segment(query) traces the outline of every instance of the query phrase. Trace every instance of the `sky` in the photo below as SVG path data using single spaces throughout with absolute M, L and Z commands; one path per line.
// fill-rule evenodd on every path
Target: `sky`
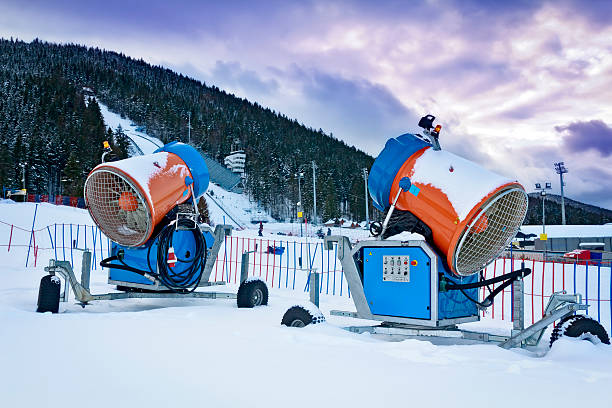
M 552 163 L 563 160 L 567 168 L 565 193 L 568 197 L 612 209 L 612 1 L 479 1 L 475 0 L 385 1 L 174 1 L 22 1 L 0 0 L 0 37 L 90 45 L 123 53 L 156 65 L 162 65 L 268 107 L 377 156 L 388 138 L 418 130 L 418 118 L 431 113 L 443 127 L 440 138 L 442 148 L 463 156 L 501 174 L 518 180 L 531 192 L 535 182 L 552 181 L 552 193 L 559 193 L 559 180 Z

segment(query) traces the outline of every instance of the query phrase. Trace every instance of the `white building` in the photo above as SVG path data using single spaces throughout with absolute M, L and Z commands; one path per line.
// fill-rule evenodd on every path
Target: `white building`
M 233 172 L 239 174 L 244 178 L 245 168 L 246 155 L 243 150 L 238 150 L 236 151 L 232 151 L 229 155 L 225 157 L 224 162 L 225 166 Z

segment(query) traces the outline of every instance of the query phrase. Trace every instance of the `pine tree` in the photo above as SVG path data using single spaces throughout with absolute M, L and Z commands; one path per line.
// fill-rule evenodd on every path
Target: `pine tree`
M 208 207 L 206 200 L 204 196 L 202 196 L 198 201 L 197 207 L 200 214 L 200 217 L 199 222 L 202 223 L 206 223 L 210 225 L 212 225 L 211 224 Z
M 76 153 L 74 151 L 70 156 L 63 171 L 63 175 L 62 182 L 64 190 L 64 194 L 78 197 L 82 196 L 84 184 L 82 165 Z

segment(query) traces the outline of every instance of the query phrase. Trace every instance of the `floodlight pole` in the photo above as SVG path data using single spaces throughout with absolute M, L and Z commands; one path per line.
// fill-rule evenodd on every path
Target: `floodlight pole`
M 562 221 L 562 225 L 566 225 L 565 205 L 564 202 L 564 187 L 563 174 L 568 173 L 568 169 L 565 167 L 564 162 L 557 162 L 559 163 L 554 163 L 554 166 L 557 173 L 560 177 L 560 181 L 561 203 L 561 209 Z
M 542 234 L 545 234 L 545 210 L 546 190 L 551 190 L 551 183 L 549 182 L 545 182 L 542 186 L 540 183 L 536 183 L 536 190 L 540 191 L 542 199 Z
M 20 165 L 22 168 L 22 181 L 23 189 L 26 189 L 26 179 L 25 175 L 26 171 L 25 171 L 27 163 L 23 162 L 25 163 L 20 163 Z
M 313 162 L 312 160 L 313 180 L 313 198 L 314 204 L 313 225 L 317 225 L 317 212 L 316 193 L 316 171 L 317 167 L 314 160 Z
M 546 194 L 545 190 L 542 190 L 541 194 L 542 196 L 542 229 L 543 227 L 542 233 L 545 234 L 545 204 Z
M 366 229 L 370 228 L 369 227 L 370 222 L 369 215 L 369 210 L 368 189 L 368 173 L 367 168 L 363 168 L 364 187 L 365 197 L 365 204 L 366 224 Z
M 191 112 L 188 112 L 188 144 L 191 144 Z
M 301 178 L 303 177 L 304 173 L 301 171 L 295 174 L 298 178 L 298 212 L 302 212 L 302 217 L 300 218 L 303 218 L 303 210 L 301 192 Z M 302 219 L 299 219 L 300 229 L 300 237 L 302 237 L 303 236 L 302 225 L 303 224 Z

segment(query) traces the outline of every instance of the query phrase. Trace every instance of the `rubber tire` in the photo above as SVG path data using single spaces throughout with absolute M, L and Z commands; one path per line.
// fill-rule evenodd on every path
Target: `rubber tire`
M 379 222 L 372 222 L 369 226 L 369 231 L 372 236 L 377 237 L 382 233 L 382 224 Z
M 286 311 L 282 319 L 281 324 L 290 327 L 296 327 L 301 328 L 313 323 L 314 317 L 307 309 L 301 306 L 293 306 Z
M 49 312 L 58 313 L 59 309 L 60 295 L 60 290 L 61 282 L 55 275 L 46 275 L 41 280 L 39 288 L 37 307 L 37 312 L 42 313 Z
M 254 307 L 268 304 L 268 289 L 266 284 L 260 280 L 252 280 L 250 281 L 246 281 L 241 284 L 238 290 L 237 297 L 237 308 L 252 308 Z
M 559 321 L 559 322 L 551 334 L 550 347 L 558 339 L 563 336 L 577 338 L 586 333 L 590 333 L 591 335 L 596 337 L 604 344 L 610 344 L 610 339 L 604 327 L 599 322 L 589 317 L 582 315 L 570 315 Z M 561 331 L 565 326 L 563 334 Z

